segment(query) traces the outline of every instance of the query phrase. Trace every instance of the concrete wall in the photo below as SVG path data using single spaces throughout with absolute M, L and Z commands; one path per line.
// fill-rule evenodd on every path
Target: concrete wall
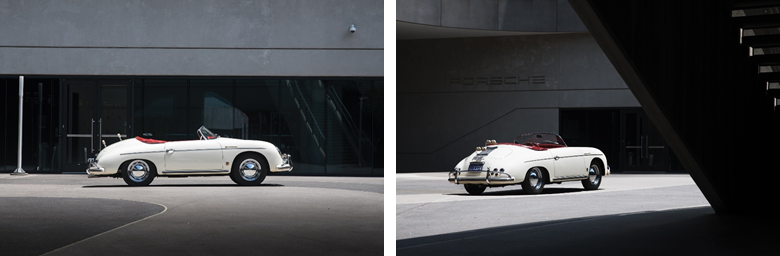
M 567 1 L 563 0 L 397 0 L 396 16 L 398 21 L 408 22 L 436 26 L 474 29 L 508 31 L 545 32 L 583 32 L 587 30 Z
M 33 1 L 0 1 L 0 70 L 0 74 L 93 75 L 215 75 L 238 76 L 383 76 L 383 0 L 321 0 L 249 1 L 227 0 L 198 1 L 178 0 L 163 1 L 145 0 L 101 0 L 70 2 L 53 0 Z M 356 26 L 357 32 L 353 34 L 348 31 L 351 24 Z
M 525 36 L 398 41 L 397 72 L 397 130 L 398 172 L 450 170 L 456 163 L 488 139 L 508 142 L 518 135 L 529 132 L 559 132 L 559 108 L 639 107 L 638 103 L 612 65 L 588 32 L 568 34 Z

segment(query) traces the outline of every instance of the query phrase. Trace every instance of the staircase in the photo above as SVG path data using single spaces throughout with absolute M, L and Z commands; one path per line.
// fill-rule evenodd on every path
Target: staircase
M 768 101 L 775 111 L 780 102 L 780 3 L 773 1 L 745 1 L 732 4 L 732 13 L 731 13 L 733 25 L 740 28 L 740 44 L 746 47 L 752 68 L 757 71 L 757 80 L 760 87 L 765 88 Z

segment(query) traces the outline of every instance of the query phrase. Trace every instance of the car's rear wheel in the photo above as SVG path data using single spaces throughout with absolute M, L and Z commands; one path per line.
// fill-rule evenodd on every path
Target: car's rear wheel
M 598 189 L 601 183 L 601 179 L 602 177 L 601 172 L 599 167 L 596 163 L 592 163 L 588 171 L 588 178 L 584 180 L 581 181 L 583 185 L 583 187 L 587 190 L 594 190 Z
M 122 170 L 122 176 L 127 185 L 134 186 L 144 186 L 148 185 L 152 182 L 156 175 L 156 169 L 154 165 L 146 161 L 147 160 L 136 159 L 135 160 L 131 160 L 124 163 L 120 166 L 120 170 Z
M 256 154 L 245 154 L 236 158 L 232 167 L 230 175 L 231 179 L 239 185 L 260 185 L 264 180 L 269 170 L 269 165 L 266 159 L 262 155 Z
M 487 187 L 478 185 L 472 184 L 464 184 L 464 186 L 467 192 L 472 195 L 479 195 L 483 193 L 486 189 L 486 188 Z
M 537 194 L 541 193 L 544 187 L 545 182 L 544 181 L 544 173 L 537 167 L 532 167 L 527 173 L 525 179 L 521 184 L 523 189 L 525 193 L 530 194 Z

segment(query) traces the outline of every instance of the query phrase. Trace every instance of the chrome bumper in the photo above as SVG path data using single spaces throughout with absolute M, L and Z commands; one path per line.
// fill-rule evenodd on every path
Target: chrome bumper
M 276 166 L 276 168 L 278 172 L 287 171 L 291 171 L 293 168 L 291 159 L 291 155 L 287 154 L 282 154 L 282 158 L 283 162 L 281 165 Z
M 459 184 L 463 181 L 484 181 L 488 186 L 491 182 L 500 182 L 515 181 L 515 178 L 508 174 L 509 173 L 494 171 L 489 171 L 452 171 L 449 173 L 449 177 L 448 181 L 452 183 Z M 485 175 L 469 176 L 462 176 L 461 173 L 485 173 Z
M 89 176 L 89 177 L 93 177 L 97 174 L 100 174 L 106 171 L 105 170 L 104 168 L 97 165 L 97 163 L 94 158 L 89 158 L 87 162 L 88 162 L 89 166 L 87 170 L 86 171 Z

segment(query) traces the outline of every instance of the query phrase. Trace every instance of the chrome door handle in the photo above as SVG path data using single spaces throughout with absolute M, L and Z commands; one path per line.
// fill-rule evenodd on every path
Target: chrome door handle
M 166 153 L 170 154 L 174 152 L 174 149 L 168 149 L 167 148 Z
M 559 156 L 555 156 L 554 159 L 556 161 L 560 159 L 560 157 Z

